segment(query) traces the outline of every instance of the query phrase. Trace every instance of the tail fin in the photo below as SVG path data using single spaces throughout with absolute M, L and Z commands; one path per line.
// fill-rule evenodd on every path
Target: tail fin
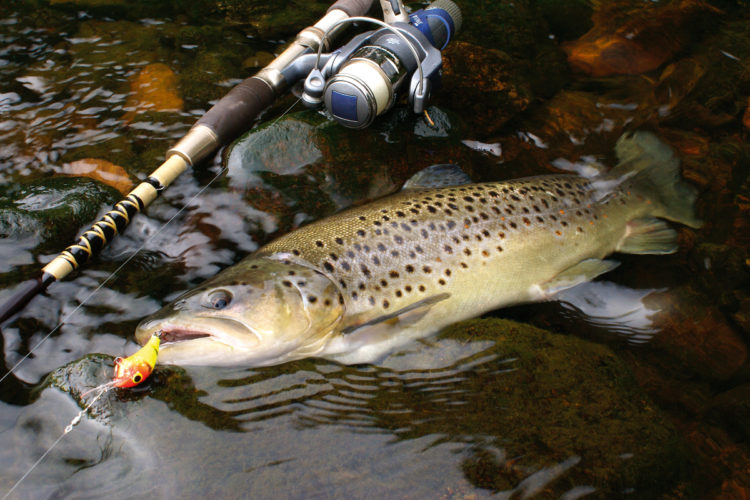
M 607 178 L 624 179 L 640 192 L 649 197 L 656 205 L 656 209 L 652 215 L 681 223 L 694 228 L 700 227 L 703 223 L 694 215 L 694 206 L 698 192 L 680 176 L 679 161 L 668 146 L 651 133 L 642 131 L 625 134 L 618 139 L 615 149 L 620 163 L 608 173 Z

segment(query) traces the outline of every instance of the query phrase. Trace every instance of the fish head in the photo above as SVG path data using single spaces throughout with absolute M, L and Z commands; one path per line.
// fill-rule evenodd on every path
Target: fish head
M 295 262 L 283 258 L 248 258 L 225 270 L 196 288 L 185 293 L 139 324 L 136 330 L 136 339 L 143 345 L 155 333 L 160 332 L 162 343 L 159 358 L 160 363 L 187 365 L 234 365 L 261 366 L 270 365 L 314 355 L 323 348 L 344 315 L 343 298 L 337 285 L 323 273 L 302 263 Z

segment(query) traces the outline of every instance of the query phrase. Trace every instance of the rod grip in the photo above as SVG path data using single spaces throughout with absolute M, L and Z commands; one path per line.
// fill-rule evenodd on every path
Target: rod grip
M 249 128 L 252 121 L 267 107 L 274 101 L 274 93 L 267 83 L 254 76 L 246 79 L 234 87 L 197 121 L 195 125 L 203 125 L 211 129 L 217 136 L 219 144 L 227 144 Z
M 2 323 L 26 306 L 35 296 L 44 291 L 52 280 L 46 280 L 40 276 L 39 278 L 30 280 L 21 284 L 16 290 L 13 295 L 0 306 L 0 323 Z
M 363 16 L 370 10 L 373 0 L 338 0 L 326 11 L 329 12 L 335 9 L 342 10 L 350 17 Z

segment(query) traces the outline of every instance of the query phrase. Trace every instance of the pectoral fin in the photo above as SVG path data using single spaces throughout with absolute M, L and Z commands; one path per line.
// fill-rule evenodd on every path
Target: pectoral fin
M 450 293 L 442 293 L 437 295 L 432 296 L 411 304 L 397 311 L 379 316 L 362 324 L 352 325 L 344 329 L 342 333 L 346 335 L 353 335 L 366 337 L 368 342 L 379 342 L 393 335 L 402 329 L 415 323 L 424 317 L 434 305 L 450 297 Z
M 590 281 L 600 275 L 610 271 L 617 267 L 619 263 L 611 260 L 591 259 L 587 259 L 563 271 L 550 280 L 540 285 L 541 299 L 549 298 L 560 291 L 570 288 L 582 283 Z

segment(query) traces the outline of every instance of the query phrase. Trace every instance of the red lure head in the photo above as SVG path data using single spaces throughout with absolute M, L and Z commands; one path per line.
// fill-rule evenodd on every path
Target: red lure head
M 115 370 L 113 382 L 114 386 L 120 388 L 130 388 L 139 384 L 149 377 L 153 370 L 155 365 L 159 350 L 160 340 L 158 335 L 153 335 L 144 346 L 131 356 L 124 358 L 119 357 L 115 359 Z

